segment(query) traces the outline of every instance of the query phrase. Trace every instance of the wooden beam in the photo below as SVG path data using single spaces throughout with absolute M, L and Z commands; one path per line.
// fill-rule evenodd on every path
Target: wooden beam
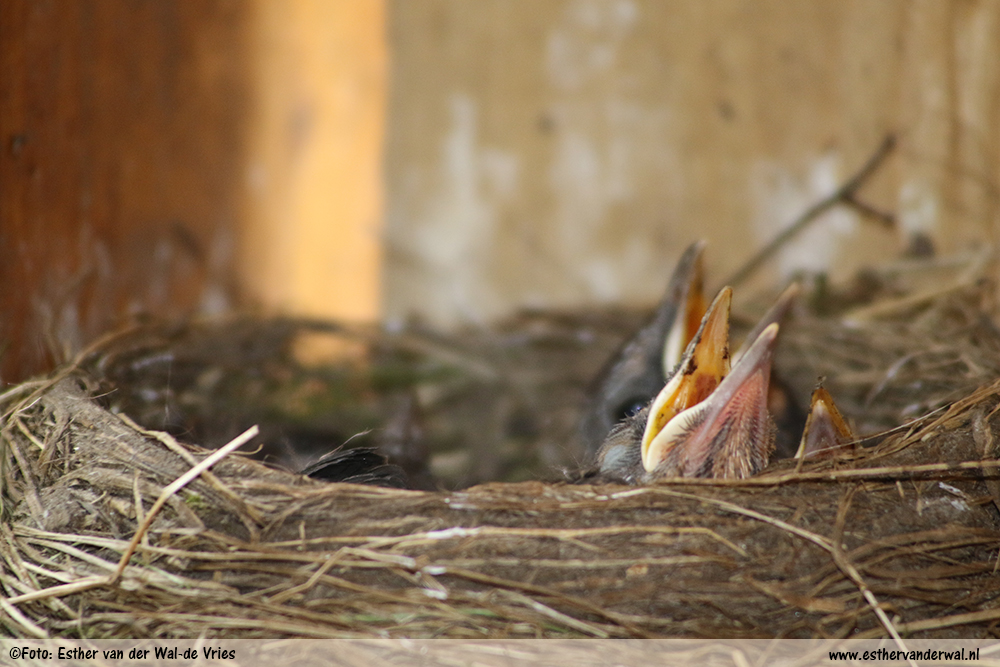
M 246 217 L 241 249 L 241 278 L 250 295 L 268 310 L 352 320 L 377 320 L 380 298 L 382 190 L 380 168 L 385 117 L 387 51 L 384 0 L 257 0 L 254 5 L 253 112 L 250 123 L 246 183 Z

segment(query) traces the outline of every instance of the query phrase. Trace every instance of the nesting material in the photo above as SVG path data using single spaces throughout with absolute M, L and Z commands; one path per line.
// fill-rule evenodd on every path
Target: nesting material
M 3 524 L 0 528 L 0 621 L 11 636 L 298 636 L 321 637 L 402 636 L 465 638 L 566 637 L 922 637 L 995 635 L 1000 621 L 998 427 L 997 335 L 982 308 L 989 286 L 972 283 L 909 308 L 905 318 L 859 319 L 850 325 L 800 312 L 782 342 L 790 356 L 779 362 L 790 386 L 813 384 L 818 367 L 846 416 L 858 424 L 898 427 L 888 434 L 873 436 L 855 457 L 818 461 L 776 461 L 758 477 L 739 481 L 676 481 L 643 488 L 541 482 L 491 483 L 455 491 L 412 491 L 317 482 L 232 453 L 182 486 L 174 483 L 211 453 L 109 410 L 108 386 L 94 379 L 96 353 L 44 381 L 22 385 L 2 395 Z M 842 349 L 813 341 L 822 336 L 845 342 Z M 907 422 L 905 407 L 918 404 L 922 413 Z M 459 356 L 467 368 L 475 366 L 467 346 Z
M 396 332 L 315 321 L 247 318 L 173 326 L 145 326 L 119 333 L 81 359 L 82 370 L 99 382 L 94 391 L 100 403 L 115 413 L 125 413 L 147 428 L 167 431 L 186 441 L 212 445 L 225 442 L 255 424 L 260 426 L 259 456 L 279 467 L 297 471 L 341 444 L 381 446 L 418 454 L 425 448 L 434 483 L 423 486 L 456 489 L 487 481 L 520 481 L 553 477 L 558 468 L 575 468 L 584 463 L 582 448 L 577 448 L 577 422 L 589 382 L 622 339 L 642 322 L 644 311 L 611 310 L 580 313 L 525 313 L 494 328 L 443 335 L 414 328 Z M 344 347 L 359 346 L 365 354 L 326 365 L 302 364 L 295 352 L 301 338 L 323 336 Z
M 890 429 L 958 400 L 1000 376 L 1000 332 L 989 314 L 993 311 L 994 288 L 990 282 L 973 282 L 923 301 L 898 298 L 883 299 L 879 304 L 844 311 L 836 320 L 801 315 L 786 326 L 776 366 L 779 377 L 794 387 L 796 397 L 806 396 L 819 377 L 827 377 L 826 387 L 862 433 L 869 434 Z M 875 318 L 881 307 L 883 315 Z

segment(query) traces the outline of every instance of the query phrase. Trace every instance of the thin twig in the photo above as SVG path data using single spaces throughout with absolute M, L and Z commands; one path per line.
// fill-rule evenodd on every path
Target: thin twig
M 505 590 L 502 595 L 515 602 L 530 608 L 566 626 L 584 634 L 606 639 L 610 637 L 609 633 L 600 628 L 558 611 L 530 597 L 515 591 Z
M 1000 619 L 1000 609 L 995 608 L 934 618 L 924 619 L 912 622 L 899 624 L 899 630 L 908 633 L 913 633 L 987 621 L 995 621 Z M 877 638 L 878 634 L 872 631 L 866 631 L 853 636 L 857 639 Z
M 163 489 L 159 497 L 150 509 L 122 557 L 116 570 L 108 579 L 107 583 L 112 584 L 120 577 L 142 538 L 151 525 L 153 520 L 169 499 L 178 491 L 214 465 L 257 435 L 259 431 L 258 427 L 254 425 L 225 445 L 211 454 Z
M 48 633 L 37 625 L 32 622 L 7 600 L 0 596 L 0 608 L 13 620 L 19 624 L 31 635 L 36 638 L 48 638 Z
M 935 473 L 980 471 L 1000 469 L 1000 460 L 980 460 L 951 463 L 941 463 L 864 468 L 780 473 L 771 473 L 743 479 L 683 478 L 673 478 L 660 480 L 656 483 L 661 487 L 674 486 L 694 487 L 698 486 L 719 487 L 773 487 L 791 483 L 814 482 L 832 482 L 846 480 L 906 481 L 916 479 L 938 479 Z M 602 496 L 606 499 L 626 497 L 638 489 Z
M 241 514 L 240 518 L 250 534 L 253 542 L 259 535 L 258 525 L 264 521 L 259 511 L 248 505 L 242 497 L 224 484 L 215 474 L 210 471 L 206 470 L 203 476 L 206 482 L 235 506 Z M 191 453 L 177 442 L 170 434 L 162 431 L 148 430 L 139 425 L 126 414 L 122 413 L 117 416 L 130 427 L 145 436 L 154 438 L 160 442 L 190 465 L 196 465 L 196 461 Z
M 92 575 L 64 585 L 54 586 L 18 596 L 7 598 L 7 602 L 13 605 L 40 599 L 56 598 L 83 592 L 108 583 L 109 577 L 101 575 Z
M 829 209 L 839 204 L 858 205 L 855 196 L 857 191 L 877 169 L 897 144 L 894 135 L 888 135 L 859 171 L 835 191 L 809 208 L 774 238 L 769 244 L 759 251 L 745 264 L 723 283 L 734 287 L 744 282 L 753 274 L 783 246 Z
M 94 576 L 86 577 L 71 583 L 44 589 L 27 594 L 8 598 L 5 602 L 13 604 L 54 597 L 61 597 L 85 591 L 96 587 L 114 584 L 120 577 L 143 537 L 162 508 L 174 494 L 225 457 L 256 436 L 259 430 L 255 425 L 204 459 L 186 472 L 165 488 L 151 508 L 123 554 L 115 571 L 108 576 Z
M 800 537 L 815 544 L 829 553 L 843 573 L 849 577 L 859 589 L 881 623 L 901 650 L 908 651 L 899 634 L 858 571 L 830 539 L 823 536 L 753 510 L 722 500 L 662 489 L 658 492 L 714 505 L 725 510 L 763 522 Z M 652 486 L 651 491 L 658 491 Z

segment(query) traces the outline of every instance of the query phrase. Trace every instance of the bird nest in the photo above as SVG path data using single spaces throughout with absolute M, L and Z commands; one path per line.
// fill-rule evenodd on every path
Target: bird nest
M 988 282 L 964 280 L 943 291 L 902 293 L 886 281 L 828 317 L 803 309 L 784 333 L 777 370 L 799 396 L 823 374 L 846 414 L 870 439 L 851 457 L 817 461 L 776 461 L 760 475 L 747 480 L 669 480 L 644 488 L 535 481 L 464 484 L 485 473 L 455 465 L 445 418 L 463 414 L 495 452 L 492 467 L 515 479 L 529 473 L 505 460 L 528 456 L 548 472 L 579 459 L 571 429 L 587 378 L 614 344 L 602 318 L 535 315 L 454 345 L 433 336 L 366 339 L 397 380 L 380 384 L 367 375 L 303 369 L 283 357 L 295 335 L 324 328 L 316 323 L 255 321 L 135 331 L 101 342 L 56 375 L 7 390 L 2 400 L 3 523 L 0 527 L 0 623 L 13 636 L 165 637 L 226 636 L 521 638 L 526 637 L 770 637 L 995 636 L 1000 618 L 998 429 L 1000 338 L 988 317 L 993 292 Z M 419 491 L 317 481 L 236 454 L 180 443 L 192 439 L 211 444 L 250 421 L 261 421 L 266 441 L 305 431 L 305 408 L 334 387 L 355 387 L 362 403 L 322 410 L 377 420 L 381 398 L 404 386 L 420 405 L 433 473 L 455 471 L 450 491 Z M 449 390 L 493 412 L 472 417 Z M 322 450 L 322 429 L 314 426 L 307 440 Z M 169 349 L 171 377 L 157 369 Z M 285 416 L 285 430 L 270 426 L 279 412 Z

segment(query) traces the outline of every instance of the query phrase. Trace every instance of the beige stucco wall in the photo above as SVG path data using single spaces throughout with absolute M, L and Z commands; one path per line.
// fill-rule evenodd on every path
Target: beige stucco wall
M 778 256 L 765 280 L 796 269 L 830 267 L 841 274 L 900 251 L 912 229 L 929 232 L 945 251 L 996 239 L 1000 202 L 1000 2 L 985 1 L 767 1 L 549 0 L 541 2 L 438 0 L 397 0 L 388 6 L 391 82 L 384 171 L 387 185 L 383 311 L 391 320 L 415 313 L 438 325 L 487 321 L 523 306 L 560 306 L 617 301 L 645 303 L 657 298 L 675 258 L 693 238 L 709 238 L 709 268 L 717 280 L 731 272 L 807 206 L 833 189 L 865 160 L 887 132 L 899 135 L 899 149 L 861 193 L 871 205 L 898 214 L 899 231 L 888 232 L 840 208 Z

